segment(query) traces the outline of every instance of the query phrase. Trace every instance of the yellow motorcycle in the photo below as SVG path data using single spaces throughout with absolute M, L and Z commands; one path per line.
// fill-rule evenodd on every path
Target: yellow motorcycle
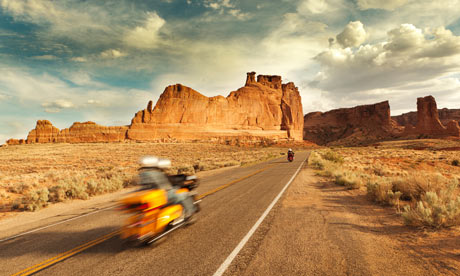
M 147 245 L 154 242 L 182 226 L 186 225 L 191 223 L 192 219 L 186 219 L 182 204 L 169 204 L 166 190 L 157 189 L 143 190 L 142 189 L 133 192 L 121 200 L 120 209 L 126 212 L 130 215 L 121 229 L 120 238 L 125 241 L 130 243 Z M 196 194 L 189 193 L 198 186 L 198 179 L 194 176 L 178 175 L 168 176 L 171 183 L 178 189 L 175 193 L 181 193 L 188 192 L 193 198 L 197 213 L 200 209 L 199 204 L 200 200 L 197 200 Z

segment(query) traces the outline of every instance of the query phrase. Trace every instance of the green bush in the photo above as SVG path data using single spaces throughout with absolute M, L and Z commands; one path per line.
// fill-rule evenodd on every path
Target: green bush
M 459 166 L 459 160 L 456 159 L 452 161 L 451 164 L 454 166 Z

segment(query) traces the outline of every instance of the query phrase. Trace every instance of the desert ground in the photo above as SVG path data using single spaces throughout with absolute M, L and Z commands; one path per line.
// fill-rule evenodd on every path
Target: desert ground
M 0 149 L 0 207 L 2 211 L 0 217 L 25 210 L 32 211 L 40 209 L 52 203 L 78 199 L 87 199 L 92 196 L 116 191 L 120 189 L 134 184 L 139 158 L 146 155 L 152 155 L 171 159 L 173 167 L 167 171 L 172 174 L 179 173 L 193 174 L 198 172 L 233 166 L 243 166 L 277 157 L 286 152 L 286 147 L 242 147 L 205 143 L 88 143 L 84 144 L 38 144 L 2 147 Z
M 456 141 L 429 139 L 382 142 L 365 147 L 318 147 L 305 149 L 310 153 L 308 161 L 285 194 L 229 268 L 225 275 L 320 275 L 324 274 L 345 275 L 402 275 L 409 271 L 417 275 L 458 275 L 460 271 L 460 191 L 458 184 L 460 178 L 459 155 L 460 143 Z M 75 203 L 72 192 L 85 194 L 75 199 L 87 198 L 102 193 L 108 193 L 130 184 L 136 171 L 139 156 L 150 154 L 171 158 L 173 163 L 170 173 L 184 172 L 201 174 L 215 185 L 222 185 L 221 174 L 226 178 L 240 176 L 269 165 L 267 171 L 210 197 L 204 204 L 218 204 L 212 208 L 205 208 L 204 220 L 223 203 L 232 205 L 237 196 L 226 197 L 227 193 L 252 196 L 243 202 L 251 202 L 260 196 L 260 192 L 251 193 L 253 185 L 259 185 L 260 190 L 282 185 L 291 174 L 284 174 L 282 167 L 293 171 L 303 160 L 296 160 L 293 167 L 285 161 L 286 147 L 240 147 L 200 143 L 182 144 L 157 144 L 130 143 L 126 144 L 60 144 L 36 145 L 2 148 L 2 186 L 4 199 L 20 205 L 16 212 L 27 211 L 32 195 L 44 190 L 49 201 L 40 202 L 36 210 L 52 203 L 58 195 L 55 186 L 63 186 L 62 201 Z M 129 258 L 134 264 L 135 254 L 144 252 L 119 251 L 117 240 L 110 240 L 94 249 L 111 256 L 110 260 Z M 76 259 L 43 272 L 72 268 L 79 272 L 81 259 L 94 261 L 92 253 L 85 253 Z M 155 248 L 154 252 L 173 249 L 175 242 L 182 244 L 181 233 Z M 199 222 L 190 234 L 209 231 L 209 227 Z M 14 185 L 24 184 L 20 177 L 34 183 L 22 190 L 15 190 Z M 238 227 L 226 234 L 230 237 L 243 236 Z M 277 176 L 285 179 L 267 186 L 267 181 Z M 108 218 L 117 216 L 104 211 L 99 216 Z M 89 215 L 86 219 L 88 226 L 97 221 Z M 93 183 L 107 183 L 100 187 L 93 188 Z M 214 168 L 221 168 L 216 175 L 211 176 Z M 205 185 L 200 193 L 212 188 Z M 263 193 L 266 201 L 273 197 Z M 227 216 L 230 209 L 222 208 Z M 48 208 L 36 214 L 45 214 Z M 75 178 L 76 182 L 64 182 Z M 99 196 L 96 204 L 102 204 Z M 253 220 L 248 220 L 248 229 Z M 270 162 L 259 163 L 273 158 Z M 305 152 L 298 156 L 308 156 Z

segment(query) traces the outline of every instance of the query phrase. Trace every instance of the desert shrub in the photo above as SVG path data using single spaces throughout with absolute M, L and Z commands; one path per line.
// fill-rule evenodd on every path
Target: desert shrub
M 456 159 L 452 161 L 451 164 L 451 165 L 455 166 L 459 166 L 459 160 Z
M 5 191 L 1 190 L 0 191 L 0 199 L 8 199 L 9 197 L 9 196 Z
M 204 171 L 216 169 L 218 167 L 212 162 L 201 162 L 200 161 L 199 166 L 200 171 Z
M 344 161 L 343 157 L 341 155 L 336 152 L 330 150 L 328 151 L 327 151 L 322 154 L 324 159 L 332 162 L 342 164 Z
M 49 191 L 49 201 L 52 202 L 61 202 L 65 201 L 66 197 L 66 190 L 64 186 L 60 185 L 57 185 L 53 186 L 48 189 Z
M 395 191 L 399 191 L 402 193 L 401 198 L 405 200 L 420 200 L 423 195 L 430 191 L 439 191 L 444 188 L 446 184 L 450 182 L 450 181 L 440 174 L 412 172 L 406 176 L 394 179 L 392 185 L 393 185 L 392 190 Z
M 323 170 L 324 168 L 324 161 L 320 155 L 316 152 L 312 152 L 309 157 L 308 161 L 308 165 L 316 169 Z
M 195 174 L 195 171 L 193 166 L 191 165 L 184 165 L 186 166 L 182 166 L 178 168 L 178 174 L 183 174 L 190 175 Z
M 439 228 L 460 225 L 460 196 L 455 195 L 455 190 L 459 187 L 453 183 L 446 188 L 442 190 L 438 193 L 430 191 L 423 195 L 420 201 L 419 200 L 413 209 L 409 206 L 405 206 L 404 211 L 402 215 L 406 224 L 409 225 L 421 227 L 428 227 Z
M 353 173 L 348 171 L 337 170 L 334 174 L 336 184 L 339 185 L 347 187 L 349 189 L 359 189 L 362 185 L 362 180 L 360 177 Z
M 41 209 L 43 207 L 47 206 L 49 198 L 49 192 L 47 188 L 40 188 L 42 189 L 33 190 L 29 191 L 22 199 L 22 203 L 24 207 L 25 210 L 34 211 Z
M 374 201 L 383 204 L 394 206 L 396 205 L 399 206 L 399 201 L 402 194 L 400 191 L 393 191 L 393 185 L 390 180 L 381 178 L 377 179 L 369 180 L 366 185 L 367 189 L 367 195 Z
M 10 186 L 8 189 L 9 192 L 19 194 L 24 194 L 28 191 L 32 189 L 32 185 L 29 183 L 18 183 L 20 184 Z
M 99 185 L 98 181 L 91 179 L 86 184 L 86 191 L 90 197 L 91 196 L 92 196 L 100 194 L 104 192 L 102 185 Z
M 61 180 L 58 185 L 62 187 L 65 191 L 65 198 L 74 199 L 88 199 L 89 197 L 88 193 L 86 191 L 86 185 L 83 184 L 83 181 L 78 181 L 80 180 L 76 178 L 72 178 L 68 180 Z
M 135 177 L 125 174 L 123 176 L 123 188 L 125 188 L 137 185 L 138 182 L 137 181 Z

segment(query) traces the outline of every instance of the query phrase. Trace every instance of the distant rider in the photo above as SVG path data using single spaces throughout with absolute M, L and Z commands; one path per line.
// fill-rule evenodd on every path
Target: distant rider
M 288 156 L 293 156 L 294 158 L 294 153 L 290 147 L 288 151 Z
M 172 185 L 169 180 L 164 171 L 164 169 L 171 167 L 171 161 L 167 159 L 160 159 L 156 157 L 152 156 L 145 156 L 140 161 L 140 166 L 139 172 L 140 184 L 146 189 L 162 189 L 167 192 L 168 202 L 175 204 L 180 204 L 184 207 L 185 218 L 189 218 L 195 212 L 195 208 L 192 197 L 187 193 L 181 193 L 177 194 L 176 192 L 178 188 Z

